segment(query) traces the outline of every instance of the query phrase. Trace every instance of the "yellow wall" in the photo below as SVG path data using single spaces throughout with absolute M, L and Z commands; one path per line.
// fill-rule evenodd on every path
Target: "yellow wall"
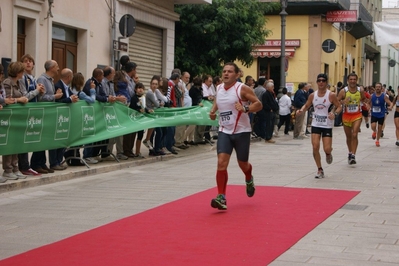
M 302 45 L 296 49 L 294 58 L 289 58 L 289 67 L 286 78 L 286 83 L 295 83 L 295 88 L 299 82 L 311 82 L 314 88 L 316 85 L 315 81 L 318 74 L 325 72 L 326 65 L 328 65 L 329 84 L 334 85 L 339 81 L 343 81 L 345 71 L 345 67 L 348 67 L 348 73 L 355 71 L 360 77 L 361 73 L 361 55 L 359 51 L 361 51 L 361 40 L 357 40 L 348 33 L 339 29 L 332 24 L 325 22 L 321 16 L 292 16 L 288 15 L 286 18 L 286 40 L 293 39 L 300 39 Z M 266 28 L 272 32 L 266 39 L 281 39 L 281 16 L 269 16 L 267 19 Z M 250 75 L 257 79 L 258 75 L 258 62 L 256 58 L 253 64 L 248 69 L 240 65 L 244 72 L 244 76 Z M 327 53 L 322 50 L 322 42 L 327 39 L 335 40 L 336 46 L 335 52 Z M 349 53 L 355 61 L 355 67 L 352 66 L 352 62 L 347 65 L 347 53 Z

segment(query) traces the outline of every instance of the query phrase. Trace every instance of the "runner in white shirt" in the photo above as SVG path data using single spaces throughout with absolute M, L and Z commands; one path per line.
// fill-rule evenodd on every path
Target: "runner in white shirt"
M 239 75 L 239 69 L 237 65 L 233 63 L 226 63 L 223 69 L 223 73 L 222 78 L 224 83 L 220 84 L 217 88 L 217 96 L 210 111 L 210 119 L 216 120 L 216 111 L 219 111 L 219 130 L 217 146 L 218 161 L 217 166 L 216 180 L 218 189 L 218 194 L 216 198 L 212 199 L 211 206 L 220 210 L 227 210 L 226 193 L 226 189 L 228 178 L 227 168 L 233 149 L 236 151 L 237 160 L 239 166 L 245 175 L 246 185 L 246 190 L 248 197 L 253 197 L 255 190 L 252 174 L 252 165 L 248 162 L 251 130 L 251 127 L 248 113 L 256 112 L 262 109 L 261 103 L 251 88 L 241 82 L 237 82 Z
M 324 152 L 326 153 L 326 160 L 327 164 L 331 164 L 333 160 L 332 151 L 332 129 L 334 125 L 334 118 L 341 112 L 342 108 L 341 104 L 339 102 L 335 93 L 331 93 L 327 88 L 327 84 L 328 78 L 326 74 L 319 74 L 317 77 L 317 81 L 318 89 L 308 97 L 306 104 L 296 112 L 298 113 L 305 112 L 312 104 L 314 108 L 311 131 L 312 135 L 313 156 L 318 169 L 315 178 L 324 178 L 324 171 L 321 164 L 321 158 L 319 150 L 320 148 L 320 139 L 322 139 Z M 332 110 L 335 105 L 335 111 Z

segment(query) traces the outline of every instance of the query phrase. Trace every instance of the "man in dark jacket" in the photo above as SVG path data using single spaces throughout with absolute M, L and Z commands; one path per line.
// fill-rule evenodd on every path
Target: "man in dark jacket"
M 297 111 L 298 110 L 306 103 L 308 96 L 308 90 L 310 86 L 306 83 L 301 83 L 298 85 L 298 89 L 296 93 L 295 94 L 293 104 Z M 297 114 L 295 117 L 294 134 L 293 139 L 297 139 L 301 138 L 300 133 L 301 133 L 304 120 L 307 114 L 306 112 L 302 112 L 304 113 Z
M 262 101 L 263 108 L 263 112 L 265 117 L 266 127 L 265 142 L 268 143 L 274 143 L 276 142 L 272 139 L 275 122 L 276 118 L 276 114 L 278 113 L 279 107 L 274 94 L 274 84 L 270 82 L 269 81 L 266 85 L 266 91 L 263 93 L 261 103 Z

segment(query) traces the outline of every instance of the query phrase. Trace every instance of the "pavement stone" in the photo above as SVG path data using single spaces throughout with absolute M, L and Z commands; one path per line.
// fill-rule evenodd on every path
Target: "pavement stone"
M 390 266 L 399 264 L 399 196 L 398 159 L 399 147 L 395 146 L 395 128 L 393 124 L 393 117 L 390 113 L 387 119 L 384 138 L 380 141 L 382 146 L 377 148 L 371 138 L 371 131 L 363 125 L 359 138 L 359 147 L 356 157 L 358 163 L 353 166 L 347 165 L 347 152 L 344 133 L 342 127 L 335 127 L 333 131 L 333 147 L 334 163 L 327 165 L 322 151 L 322 162 L 326 176 L 324 179 L 315 179 L 316 168 L 313 160 L 310 139 L 293 140 L 291 136 L 280 135 L 276 140 L 276 144 L 266 144 L 262 141 L 252 141 L 250 158 L 256 185 L 330 189 L 356 190 L 360 192 L 357 196 L 323 222 L 270 264 L 274 266 L 285 265 L 368 265 Z M 179 154 L 116 162 L 102 162 L 88 169 L 84 167 L 70 167 L 66 170 L 47 175 L 42 178 L 30 177 L 24 180 L 10 181 L 0 185 L 0 259 L 8 257 L 144 211 L 203 190 L 215 187 L 216 154 L 215 146 L 199 145 L 180 152 Z M 229 167 L 229 184 L 243 184 L 244 179 L 233 154 Z

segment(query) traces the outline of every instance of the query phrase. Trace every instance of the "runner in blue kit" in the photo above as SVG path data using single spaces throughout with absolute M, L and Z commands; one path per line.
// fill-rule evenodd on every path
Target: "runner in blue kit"
M 218 190 L 218 194 L 215 198 L 211 200 L 211 206 L 220 210 L 227 210 L 226 191 L 228 176 L 227 169 L 233 149 L 236 151 L 237 160 L 239 166 L 245 175 L 246 187 L 246 192 L 249 198 L 255 194 L 255 188 L 252 173 L 252 165 L 248 162 L 251 133 L 252 130 L 248 113 L 256 112 L 262 109 L 262 104 L 257 97 L 252 89 L 246 85 L 236 80 L 239 78 L 239 69 L 237 65 L 233 63 L 226 63 L 224 67 L 222 76 L 223 82 L 217 88 L 216 98 L 210 111 L 210 119 L 216 120 L 216 111 L 219 111 L 219 131 L 217 145 L 217 152 L 218 158 L 216 180 Z
M 334 125 L 334 119 L 342 111 L 342 107 L 337 98 L 336 94 L 330 92 L 327 87 L 328 78 L 326 74 L 319 74 L 317 77 L 317 81 L 318 89 L 308 97 L 307 101 L 303 107 L 296 112 L 299 114 L 306 111 L 312 104 L 314 108 L 311 131 L 312 135 L 311 137 L 313 149 L 313 155 L 318 171 L 314 178 L 324 178 L 324 171 L 321 164 L 320 147 L 320 140 L 322 140 L 324 151 L 326 155 L 326 160 L 327 164 L 331 164 L 333 160 L 332 151 L 332 129 Z
M 371 95 L 371 128 L 373 132 L 372 135 L 372 140 L 376 139 L 375 145 L 380 148 L 380 141 L 379 141 L 382 136 L 382 131 L 386 113 L 386 103 L 389 104 L 389 110 L 391 110 L 393 106 L 392 102 L 389 100 L 389 96 L 382 92 L 382 83 L 376 83 L 375 88 L 375 93 Z M 378 130 L 377 127 L 377 122 L 378 124 Z

